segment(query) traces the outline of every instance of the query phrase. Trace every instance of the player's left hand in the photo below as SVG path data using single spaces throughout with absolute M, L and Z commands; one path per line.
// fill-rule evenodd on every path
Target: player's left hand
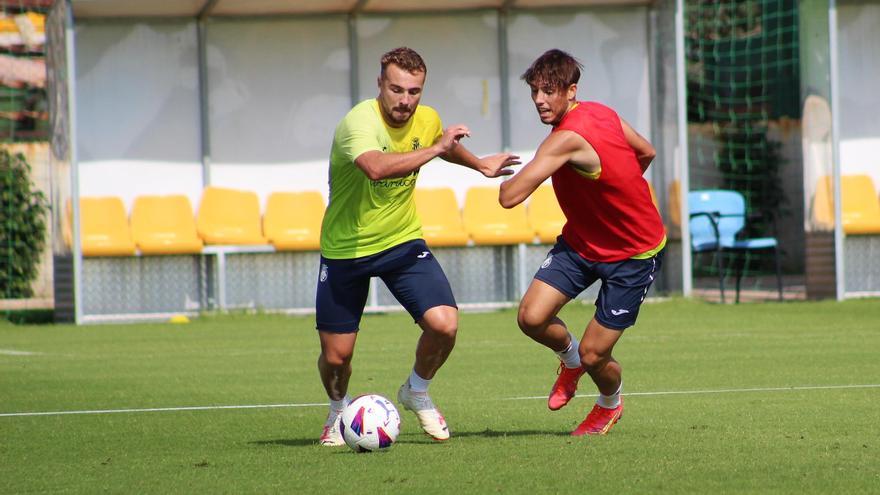
M 511 175 L 515 172 L 508 167 L 521 164 L 520 157 L 517 155 L 509 153 L 499 153 L 481 158 L 481 164 L 480 171 L 485 176 L 491 178 Z

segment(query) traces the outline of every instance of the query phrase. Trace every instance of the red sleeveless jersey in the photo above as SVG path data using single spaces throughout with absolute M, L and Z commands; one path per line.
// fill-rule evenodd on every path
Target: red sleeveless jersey
M 601 171 L 598 179 L 591 179 L 576 171 L 571 164 L 564 165 L 552 175 L 552 182 L 557 199 L 567 220 L 561 235 L 566 243 L 583 257 L 591 261 L 612 262 L 624 260 L 656 248 L 664 238 L 665 230 L 661 217 L 652 201 L 648 184 L 644 178 L 634 150 L 626 141 L 619 116 L 611 108 L 595 102 L 581 102 L 570 110 L 552 132 L 567 130 L 575 132 L 590 143 L 600 157 Z

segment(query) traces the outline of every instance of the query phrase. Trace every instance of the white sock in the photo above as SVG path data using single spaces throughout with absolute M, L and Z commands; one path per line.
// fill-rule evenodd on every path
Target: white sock
M 556 352 L 557 355 L 564 364 L 566 368 L 577 368 L 581 367 L 581 362 L 579 352 L 579 343 L 576 337 L 574 337 L 569 331 L 570 342 L 568 346 L 565 350 Z
M 343 399 L 339 400 L 330 400 L 330 409 L 334 411 L 341 411 L 351 402 L 351 398 L 346 394 Z
M 419 376 L 413 368 L 409 380 L 410 388 L 413 392 L 426 393 L 429 386 L 432 380 L 427 380 Z
M 604 395 L 600 393 L 597 400 L 597 404 L 604 408 L 611 409 L 617 408 L 620 404 L 620 396 L 622 389 L 622 380 L 620 385 L 615 393 L 611 395 Z

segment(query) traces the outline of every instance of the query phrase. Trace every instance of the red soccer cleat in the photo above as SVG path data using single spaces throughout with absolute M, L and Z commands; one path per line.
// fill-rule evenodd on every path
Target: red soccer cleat
M 582 423 L 570 434 L 573 436 L 581 436 L 585 434 L 592 435 L 605 435 L 620 418 L 623 410 L 623 402 L 621 401 L 617 408 L 611 409 L 605 408 L 595 403 L 593 408 Z
M 548 398 L 548 408 L 551 410 L 558 410 L 565 406 L 575 395 L 579 379 L 583 375 L 585 371 L 582 367 L 574 368 L 566 368 L 563 363 L 560 363 L 560 367 L 558 371 L 558 377 L 554 385 Z

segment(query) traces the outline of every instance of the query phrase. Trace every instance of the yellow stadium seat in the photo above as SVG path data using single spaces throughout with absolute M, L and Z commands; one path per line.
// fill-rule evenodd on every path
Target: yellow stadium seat
M 522 203 L 511 209 L 505 209 L 498 202 L 499 187 L 474 187 L 467 190 L 463 214 L 464 226 L 476 245 L 503 245 L 508 244 L 531 243 L 534 238 L 534 231 L 529 227 L 525 208 Z
M 880 201 L 877 196 L 877 191 L 870 176 L 866 175 L 845 175 L 841 177 L 842 217 L 844 232 L 848 234 L 880 234 Z M 812 213 L 813 223 L 819 227 L 830 229 L 834 227 L 834 215 L 832 182 L 830 176 L 822 176 L 819 181 L 813 200 L 813 209 Z
M 72 229 L 72 203 L 71 199 L 67 199 L 65 206 L 65 213 L 63 217 L 62 228 L 62 236 L 65 247 L 72 249 L 73 240 Z
M 198 237 L 192 208 L 188 198 L 183 195 L 157 196 L 152 195 L 146 195 L 135 198 L 131 215 L 131 222 L 132 234 L 135 242 L 142 254 L 187 254 L 200 253 L 203 247 L 203 241 Z
M 680 228 L 681 224 L 681 214 L 680 210 L 681 200 L 681 188 L 679 180 L 673 180 L 670 184 L 668 190 L 667 206 L 669 214 L 669 218 L 672 224 L 676 228 Z
M 527 209 L 529 224 L 536 233 L 541 243 L 551 244 L 556 242 L 556 238 L 561 232 L 566 220 L 551 186 L 541 186 L 532 193 Z
M 822 230 L 833 230 L 834 226 L 834 218 L 833 195 L 831 178 L 828 176 L 822 176 L 819 180 L 816 190 L 813 197 L 811 217 L 813 226 Z
M 267 240 L 262 236 L 261 227 L 260 207 L 257 195 L 252 192 L 209 186 L 204 189 L 196 221 L 197 231 L 206 244 L 224 244 L 243 245 L 266 244 Z
M 320 246 L 320 231 L 325 208 L 324 202 L 320 193 L 315 191 L 306 192 L 277 192 L 270 194 L 263 220 L 263 230 L 270 243 L 278 250 L 317 250 Z
M 425 241 L 432 247 L 455 246 L 465 246 L 469 242 L 469 237 L 463 226 L 460 210 L 453 190 L 449 188 L 429 188 L 423 189 L 417 188 L 415 194 L 416 208 L 422 224 L 422 230 Z
M 91 257 L 112 256 L 129 256 L 134 255 L 136 251 L 126 213 L 122 200 L 117 197 L 82 197 L 79 202 L 80 206 L 80 240 L 83 256 Z M 68 206 L 68 213 L 70 225 L 72 225 L 72 211 Z

